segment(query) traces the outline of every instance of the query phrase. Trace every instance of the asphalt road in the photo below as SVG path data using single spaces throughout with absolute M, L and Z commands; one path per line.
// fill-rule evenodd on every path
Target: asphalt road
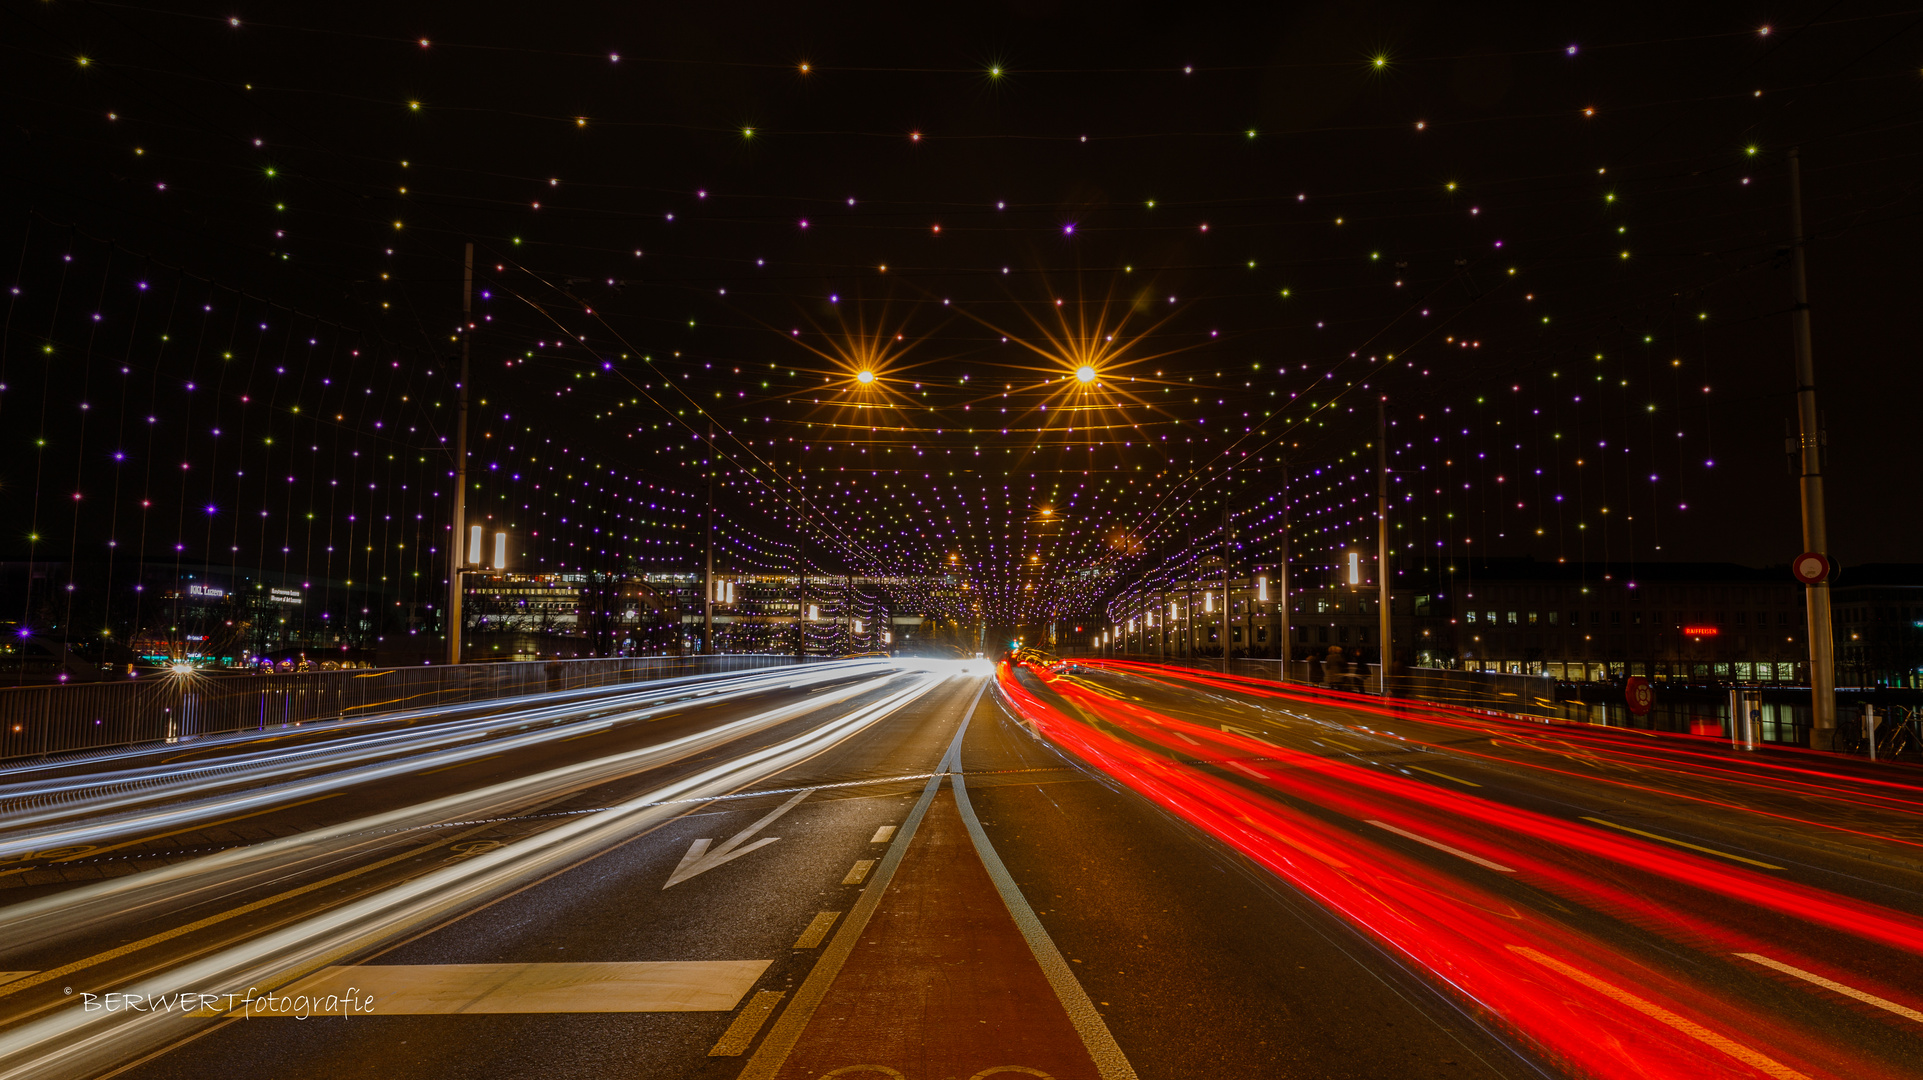
M 0 1076 L 801 1077 L 844 1075 L 969 1080 L 1000 1074 L 1078 1077 L 1912 1076 L 1923 1057 L 1918 882 L 1923 792 L 1905 772 L 1855 772 L 1824 757 L 1738 757 L 1711 746 L 1340 699 L 1165 670 L 1001 670 L 882 663 L 696 697 L 643 690 L 489 708 L 483 715 L 299 735 L 314 756 L 297 768 L 90 796 L 1 831 L 0 992 Z M 158 766 L 174 747 L 0 780 L 71 783 Z M 190 760 L 286 766 L 288 743 L 254 739 Z

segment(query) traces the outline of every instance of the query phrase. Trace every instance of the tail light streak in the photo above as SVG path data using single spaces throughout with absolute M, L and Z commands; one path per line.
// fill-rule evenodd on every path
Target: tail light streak
M 1758 904 L 1758 894 L 1804 918 L 1813 902 L 1829 904 L 1827 924 L 1874 939 L 1912 949 L 1923 942 L 1916 920 L 1689 856 L 1662 852 L 1549 817 L 1174 719 L 1058 681 L 1064 699 L 1116 729 L 1113 734 L 1075 721 L 1028 691 L 1004 668 L 1000 681 L 1004 697 L 1037 731 L 1269 869 L 1366 934 L 1431 974 L 1489 1018 L 1574 1072 L 1601 1077 L 1801 1076 L 1838 1068 L 1837 1048 L 1650 967 L 1591 937 L 1520 907 L 1478 883 L 1479 870 L 1462 867 L 1469 880 L 1444 873 L 1396 848 L 1290 804 L 1300 800 L 1362 821 L 1378 820 L 1517 871 L 1519 877 L 1635 912 L 1654 905 L 1621 889 L 1600 897 L 1578 873 L 1547 858 L 1494 845 L 1449 823 L 1473 821 L 1591 857 L 1610 859 Z M 1213 747 L 1288 802 L 1253 793 L 1240 781 L 1208 771 L 1194 758 Z M 1687 933 L 1708 933 L 1733 952 L 1754 941 L 1700 920 L 1683 919 Z M 1845 1070 L 1866 1075 L 1894 1075 L 1866 1058 Z

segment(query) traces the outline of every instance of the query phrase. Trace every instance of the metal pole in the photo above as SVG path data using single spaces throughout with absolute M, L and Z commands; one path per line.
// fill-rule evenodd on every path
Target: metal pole
M 1877 724 L 1877 719 L 1874 706 L 1866 703 L 1862 708 L 1862 721 L 1865 733 L 1868 755 L 1868 759 L 1873 763 L 1876 759 L 1876 752 L 1875 735 Z
M 447 617 L 448 664 L 462 663 L 463 602 L 462 581 L 466 543 L 465 500 L 467 453 L 468 386 L 470 369 L 470 345 L 473 328 L 472 317 L 473 243 L 466 243 L 464 250 L 464 262 L 460 369 L 457 385 L 457 413 L 454 454 L 455 459 L 454 484 L 450 539 Z
M 713 555 L 714 541 L 714 489 L 716 461 L 713 440 L 713 427 L 711 423 L 708 432 L 708 455 L 707 496 L 705 517 L 706 527 L 706 546 L 704 576 L 704 600 L 703 609 L 704 629 L 703 652 L 710 655 L 715 654 L 713 629 L 714 577 Z
M 1288 467 L 1286 459 L 1283 463 L 1283 502 L 1281 534 L 1281 547 L 1276 576 L 1277 582 L 1277 628 L 1282 681 L 1288 681 L 1288 665 L 1292 654 L 1289 578 L 1289 518 L 1290 488 Z
M 1804 550 L 1829 555 L 1822 471 L 1822 446 L 1824 438 L 1816 402 L 1805 257 L 1806 239 L 1802 215 L 1799 153 L 1795 147 L 1788 150 L 1792 227 L 1793 316 L 1799 433 L 1800 494 Z M 1827 579 L 1806 587 L 1808 643 L 1812 701 L 1811 748 L 1827 747 L 1833 738 L 1835 722 L 1835 671 L 1830 589 Z
M 1387 448 L 1386 399 L 1378 398 L 1378 558 L 1379 604 L 1379 683 L 1382 696 L 1388 696 L 1390 670 L 1393 654 L 1392 625 L 1392 594 L 1388 516 L 1389 506 L 1389 474 Z
M 1220 624 L 1220 642 L 1222 650 L 1222 672 L 1227 675 L 1230 670 L 1230 655 L 1232 651 L 1232 631 L 1233 609 L 1230 579 L 1230 559 L 1232 512 L 1229 496 L 1225 490 L 1223 497 L 1219 561 L 1221 565 L 1223 591 Z

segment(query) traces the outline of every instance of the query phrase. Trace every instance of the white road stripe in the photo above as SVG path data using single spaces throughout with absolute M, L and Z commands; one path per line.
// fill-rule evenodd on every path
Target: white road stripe
M 1806 1076 L 1760 1053 L 1596 977 L 1528 947 L 1508 945 L 1509 950 L 1563 975 L 1643 1014 L 1659 1021 L 1728 1055 L 1777 1080 L 1810 1080 Z
M 1771 958 L 1752 953 L 1736 953 L 1735 955 L 1868 1004 L 1881 1008 L 1910 1020 L 1923 1023 L 1923 1013 L 1861 990 L 1837 982 Z
M 1367 823 L 1492 870 L 1505 873 L 1515 873 L 1514 869 L 1499 864 L 1454 847 L 1378 820 L 1370 819 Z
M 1228 761 L 1223 763 L 1228 767 L 1233 768 L 1257 779 L 1264 780 L 1269 779 L 1266 775 L 1250 767 L 1234 761 Z

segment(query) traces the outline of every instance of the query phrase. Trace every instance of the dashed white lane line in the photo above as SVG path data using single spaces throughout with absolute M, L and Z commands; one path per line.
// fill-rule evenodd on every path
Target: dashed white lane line
M 1421 835 L 1372 818 L 1367 823 L 1380 828 L 1494 871 L 1505 873 L 1516 873 L 1514 869 Z
M 1265 780 L 1269 779 L 1266 775 L 1255 769 L 1234 761 L 1223 762 L 1227 767 L 1235 769 L 1259 780 Z
M 825 911 L 817 914 L 803 931 L 792 947 L 796 949 L 812 949 L 819 946 L 842 912 L 836 911 Z
M 896 830 L 897 826 L 891 825 L 879 826 L 869 843 L 885 843 L 891 841 Z
M 1672 845 L 1772 870 L 1782 870 L 1782 867 L 1715 849 L 1667 837 L 1654 833 L 1622 825 L 1600 818 L 1585 816 L 1583 820 L 1606 827 Z
M 1923 1013 L 1872 994 L 1762 955 L 1753 953 L 1735 953 L 1740 957 L 1865 1003 L 1869 1004 L 1916 1022 L 1923 1023 Z
M 854 863 L 852 868 L 840 883 L 846 885 L 855 885 L 860 884 L 878 860 L 860 860 Z
M 1777 1080 L 1810 1080 L 1806 1076 L 1771 1058 L 1603 980 L 1530 948 L 1508 944 L 1508 949 L 1536 963 L 1559 973 L 1638 1012 L 1657 1020 Z

